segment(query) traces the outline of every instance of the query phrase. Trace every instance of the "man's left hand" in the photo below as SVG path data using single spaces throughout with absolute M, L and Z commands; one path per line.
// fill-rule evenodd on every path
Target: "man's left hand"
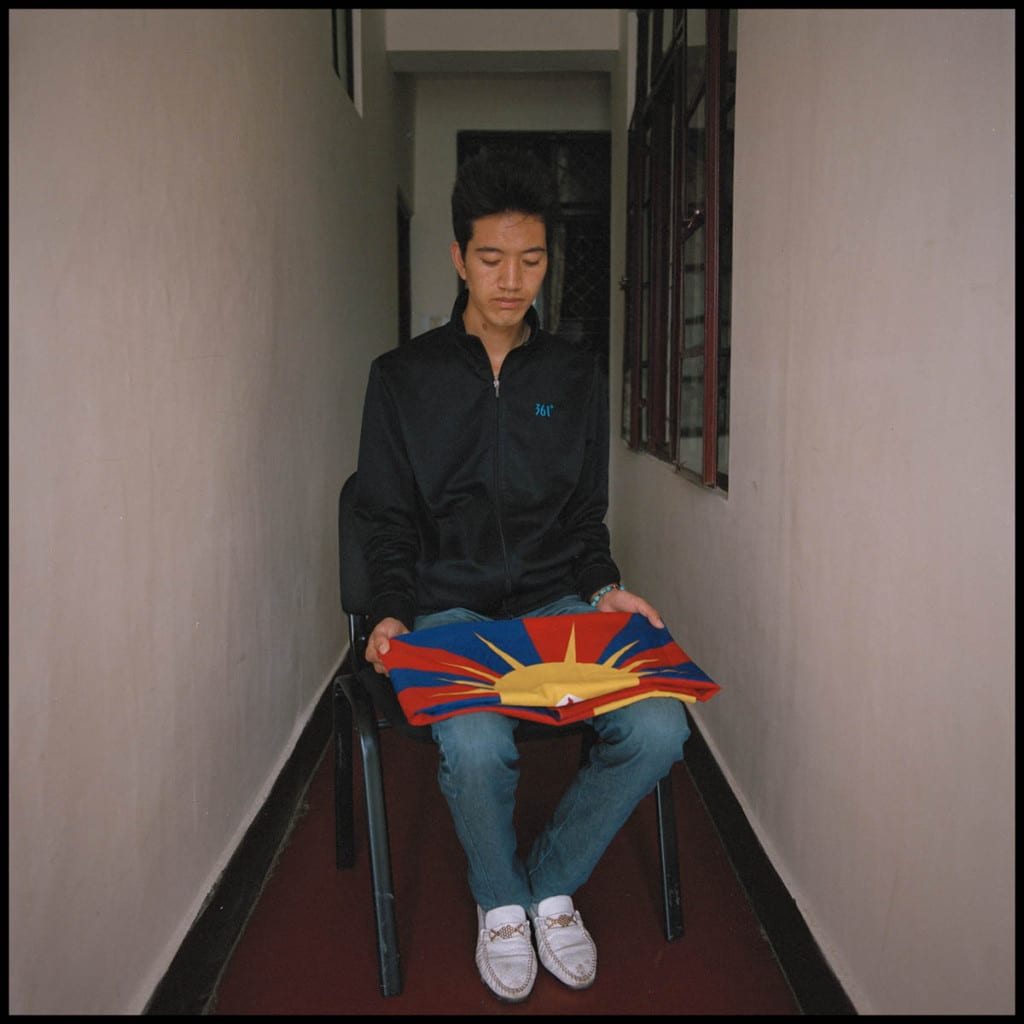
M 597 603 L 597 609 L 602 612 L 618 612 L 637 613 L 645 616 L 655 628 L 664 628 L 664 624 L 659 613 L 644 599 L 638 595 L 624 589 L 615 589 L 603 594 Z

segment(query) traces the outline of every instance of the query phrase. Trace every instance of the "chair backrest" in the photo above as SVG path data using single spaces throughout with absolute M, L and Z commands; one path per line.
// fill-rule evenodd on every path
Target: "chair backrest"
M 377 673 L 365 660 L 370 600 L 369 572 L 360 541 L 355 519 L 356 473 L 352 473 L 344 483 L 339 496 L 338 515 L 340 593 L 342 610 L 348 621 L 352 668 L 372 701 L 380 719 L 379 724 L 395 726 L 408 735 L 421 740 L 431 740 L 430 726 L 412 726 L 406 720 L 394 691 L 386 677 Z
M 340 593 L 342 609 L 345 614 L 367 615 L 370 609 L 370 596 L 369 575 L 364 555 L 359 540 L 354 514 L 355 506 L 357 473 L 353 472 L 344 483 L 339 496 L 338 518 Z

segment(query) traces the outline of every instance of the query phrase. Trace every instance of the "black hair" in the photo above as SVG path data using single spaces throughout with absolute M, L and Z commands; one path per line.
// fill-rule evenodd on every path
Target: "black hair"
M 496 214 L 512 212 L 536 216 L 548 225 L 557 209 L 557 194 L 552 176 L 547 167 L 531 152 L 519 149 L 503 149 L 490 151 L 485 149 L 462 163 L 458 170 L 451 198 L 452 220 L 456 240 L 463 255 L 472 236 L 474 220 Z

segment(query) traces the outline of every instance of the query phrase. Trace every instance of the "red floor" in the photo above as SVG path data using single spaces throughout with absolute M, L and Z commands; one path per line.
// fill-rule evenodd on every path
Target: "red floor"
M 389 732 L 382 735 L 404 989 L 402 995 L 384 1000 L 379 991 L 361 786 L 357 778 L 357 864 L 351 871 L 335 871 L 330 754 L 324 757 L 310 785 L 306 810 L 297 823 L 219 983 L 213 1014 L 735 1014 L 740 1015 L 799 1014 L 800 1010 L 734 874 L 711 821 L 683 765 L 676 765 L 674 776 L 686 935 L 675 943 L 665 942 L 659 918 L 660 883 L 653 796 L 644 800 L 613 842 L 589 882 L 576 895 L 576 903 L 599 947 L 597 982 L 585 992 L 569 991 L 541 968 L 531 998 L 518 1005 L 501 1004 L 484 987 L 474 966 L 475 910 L 466 886 L 464 859 L 436 782 L 435 749 Z M 573 741 L 543 740 L 522 746 L 520 836 L 536 833 L 574 769 L 578 748 Z

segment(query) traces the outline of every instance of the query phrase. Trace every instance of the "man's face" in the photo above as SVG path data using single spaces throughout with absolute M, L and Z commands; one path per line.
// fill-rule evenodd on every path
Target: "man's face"
M 469 297 L 464 319 L 467 332 L 482 336 L 493 331 L 506 331 L 520 323 L 540 290 L 547 268 L 546 231 L 544 221 L 537 217 L 520 213 L 503 213 L 480 218 L 473 222 L 473 233 L 463 258 L 457 242 L 452 242 L 451 253 L 456 269 L 468 287 Z

